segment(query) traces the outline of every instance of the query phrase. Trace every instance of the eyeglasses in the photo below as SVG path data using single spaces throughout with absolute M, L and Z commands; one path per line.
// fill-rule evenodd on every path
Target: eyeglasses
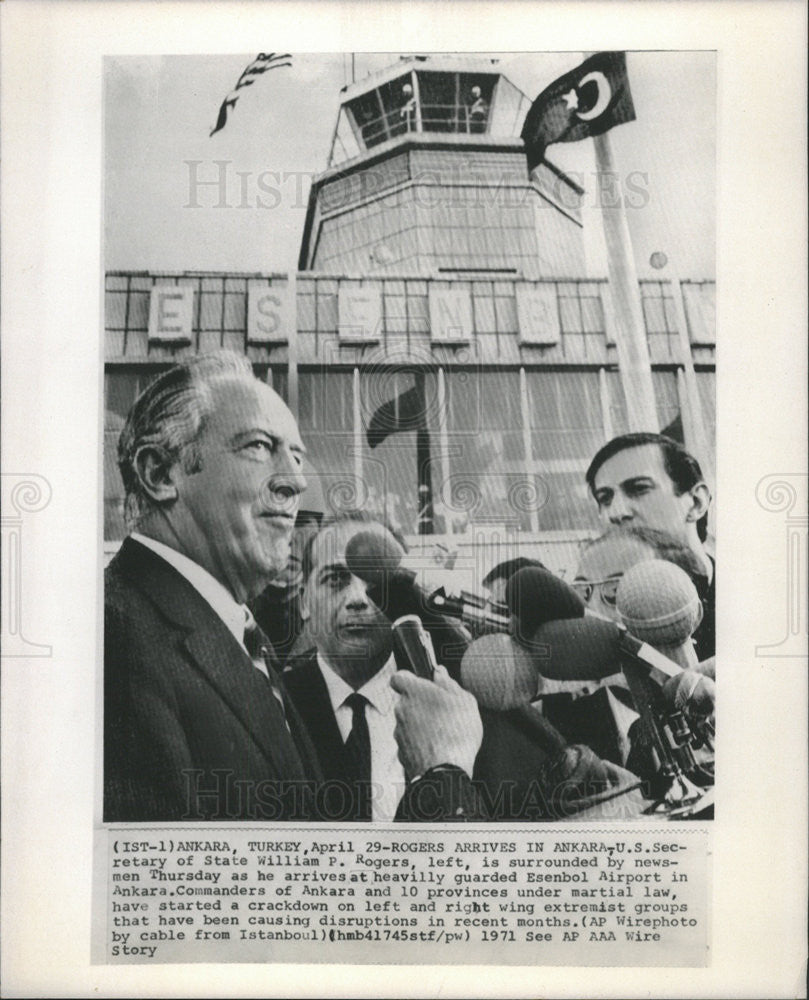
M 598 581 L 589 581 L 583 580 L 577 581 L 573 581 L 572 586 L 581 597 L 585 604 L 589 604 L 594 593 L 597 587 L 602 600 L 606 605 L 615 606 L 617 590 L 621 579 L 621 575 Z

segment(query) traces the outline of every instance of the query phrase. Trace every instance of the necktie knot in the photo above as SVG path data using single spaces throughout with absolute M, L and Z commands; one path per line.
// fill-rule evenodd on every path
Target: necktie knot
M 245 607 L 245 623 L 243 641 L 244 645 L 252 659 L 264 659 L 268 641 L 266 636 L 258 625 L 249 609 Z
M 358 716 L 364 717 L 366 708 L 368 701 L 364 695 L 354 692 L 346 698 L 344 703 L 352 710 L 353 719 L 356 720 Z

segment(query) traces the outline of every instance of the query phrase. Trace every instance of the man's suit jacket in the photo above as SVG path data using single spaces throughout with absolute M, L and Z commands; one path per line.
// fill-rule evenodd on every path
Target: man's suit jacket
M 285 687 L 305 724 L 316 750 L 321 770 L 326 783 L 320 802 L 329 812 L 329 819 L 336 821 L 358 820 L 361 816 L 358 791 L 352 781 L 352 764 L 346 753 L 345 746 L 338 726 L 325 681 L 318 665 L 316 649 L 292 660 L 284 674 Z
M 321 795 L 321 800 L 328 809 L 330 819 L 348 821 L 356 819 L 356 798 L 346 786 L 350 781 L 351 767 L 334 713 L 326 684 L 317 662 L 316 649 L 290 659 L 283 676 L 286 688 L 307 727 L 316 749 L 328 794 Z M 395 819 L 410 822 L 460 822 L 484 819 L 479 800 L 466 775 L 458 768 L 447 766 L 407 786 Z
M 286 689 L 307 728 L 318 757 L 323 777 L 327 780 L 342 780 L 350 770 L 345 753 L 345 746 L 334 713 L 326 684 L 317 662 L 316 649 L 292 660 L 283 676 Z
M 648 804 L 637 790 L 641 780 L 622 767 L 612 768 L 575 733 L 568 739 L 544 716 L 529 706 L 519 709 L 497 712 L 481 708 L 483 742 L 475 763 L 474 784 L 486 817 L 493 821 L 540 821 L 573 819 L 634 818 Z
M 169 564 L 147 548 L 128 538 L 107 569 L 105 587 L 104 819 L 108 821 L 192 820 L 199 819 L 318 819 L 314 791 L 322 780 L 315 753 L 298 713 L 285 695 L 286 720 L 269 681 L 258 671 L 230 631 L 193 586 Z

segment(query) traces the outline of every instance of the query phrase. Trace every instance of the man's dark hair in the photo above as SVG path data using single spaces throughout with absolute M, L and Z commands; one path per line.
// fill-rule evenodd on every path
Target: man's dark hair
M 407 553 L 408 547 L 403 536 L 386 519 L 373 515 L 366 511 L 360 510 L 350 510 L 326 517 L 321 521 L 318 531 L 314 532 L 306 541 L 301 561 L 301 566 L 304 583 L 308 580 L 313 568 L 313 559 L 312 555 L 316 539 L 326 530 L 336 525 L 347 523 L 378 524 L 387 529 L 403 549 Z
M 650 444 L 657 445 L 663 454 L 664 467 L 679 496 L 705 480 L 698 460 L 686 450 L 684 446 L 675 440 L 662 434 L 650 432 L 632 432 L 615 437 L 600 448 L 592 460 L 586 472 L 586 481 L 591 492 L 595 497 L 595 479 L 598 471 L 605 462 L 622 451 Z M 707 534 L 707 512 L 696 524 L 698 535 L 701 541 L 705 541 Z
M 519 556 L 509 560 L 506 560 L 494 566 L 485 576 L 482 581 L 483 587 L 489 587 L 498 580 L 503 579 L 508 580 L 521 569 L 528 567 L 535 567 L 543 569 L 547 568 L 538 560 L 531 558 Z

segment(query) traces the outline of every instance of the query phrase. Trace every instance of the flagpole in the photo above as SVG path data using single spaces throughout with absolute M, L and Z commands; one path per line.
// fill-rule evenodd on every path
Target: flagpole
M 613 304 L 612 315 L 614 339 L 617 347 L 619 372 L 626 402 L 629 430 L 634 431 L 654 431 L 659 430 L 651 370 L 651 362 L 630 235 L 619 183 L 613 203 L 606 204 L 603 184 L 599 188 L 599 201 L 606 245 L 610 296 Z M 598 176 L 618 178 L 608 133 L 593 136 Z
M 418 428 L 417 433 L 417 440 L 416 445 L 418 473 L 418 535 L 433 535 L 433 505 L 430 464 L 430 440 L 429 431 L 425 428 Z
M 686 399 L 688 413 L 684 415 L 683 426 L 686 439 L 685 444 L 697 457 L 709 481 L 709 485 L 713 490 L 715 484 L 714 461 L 714 448 L 707 432 L 705 418 L 694 366 L 683 297 L 682 282 L 677 271 L 668 258 L 663 254 L 664 264 L 659 268 L 669 279 L 677 322 L 679 342 L 683 368 L 682 373 Z
M 352 381 L 352 393 L 353 411 L 352 416 L 354 432 L 353 438 L 355 490 L 359 505 L 363 506 L 359 498 L 366 497 L 366 492 L 364 488 L 362 447 L 363 443 L 363 431 L 361 415 L 361 395 L 360 374 L 359 367 L 354 367 Z
M 434 518 L 431 469 L 430 440 L 429 430 L 423 424 L 418 427 L 416 434 L 416 454 L 418 485 L 417 489 L 418 519 L 418 535 L 432 535 L 434 531 Z M 424 400 L 424 372 L 417 372 L 415 376 L 415 384 L 421 386 L 421 399 Z

